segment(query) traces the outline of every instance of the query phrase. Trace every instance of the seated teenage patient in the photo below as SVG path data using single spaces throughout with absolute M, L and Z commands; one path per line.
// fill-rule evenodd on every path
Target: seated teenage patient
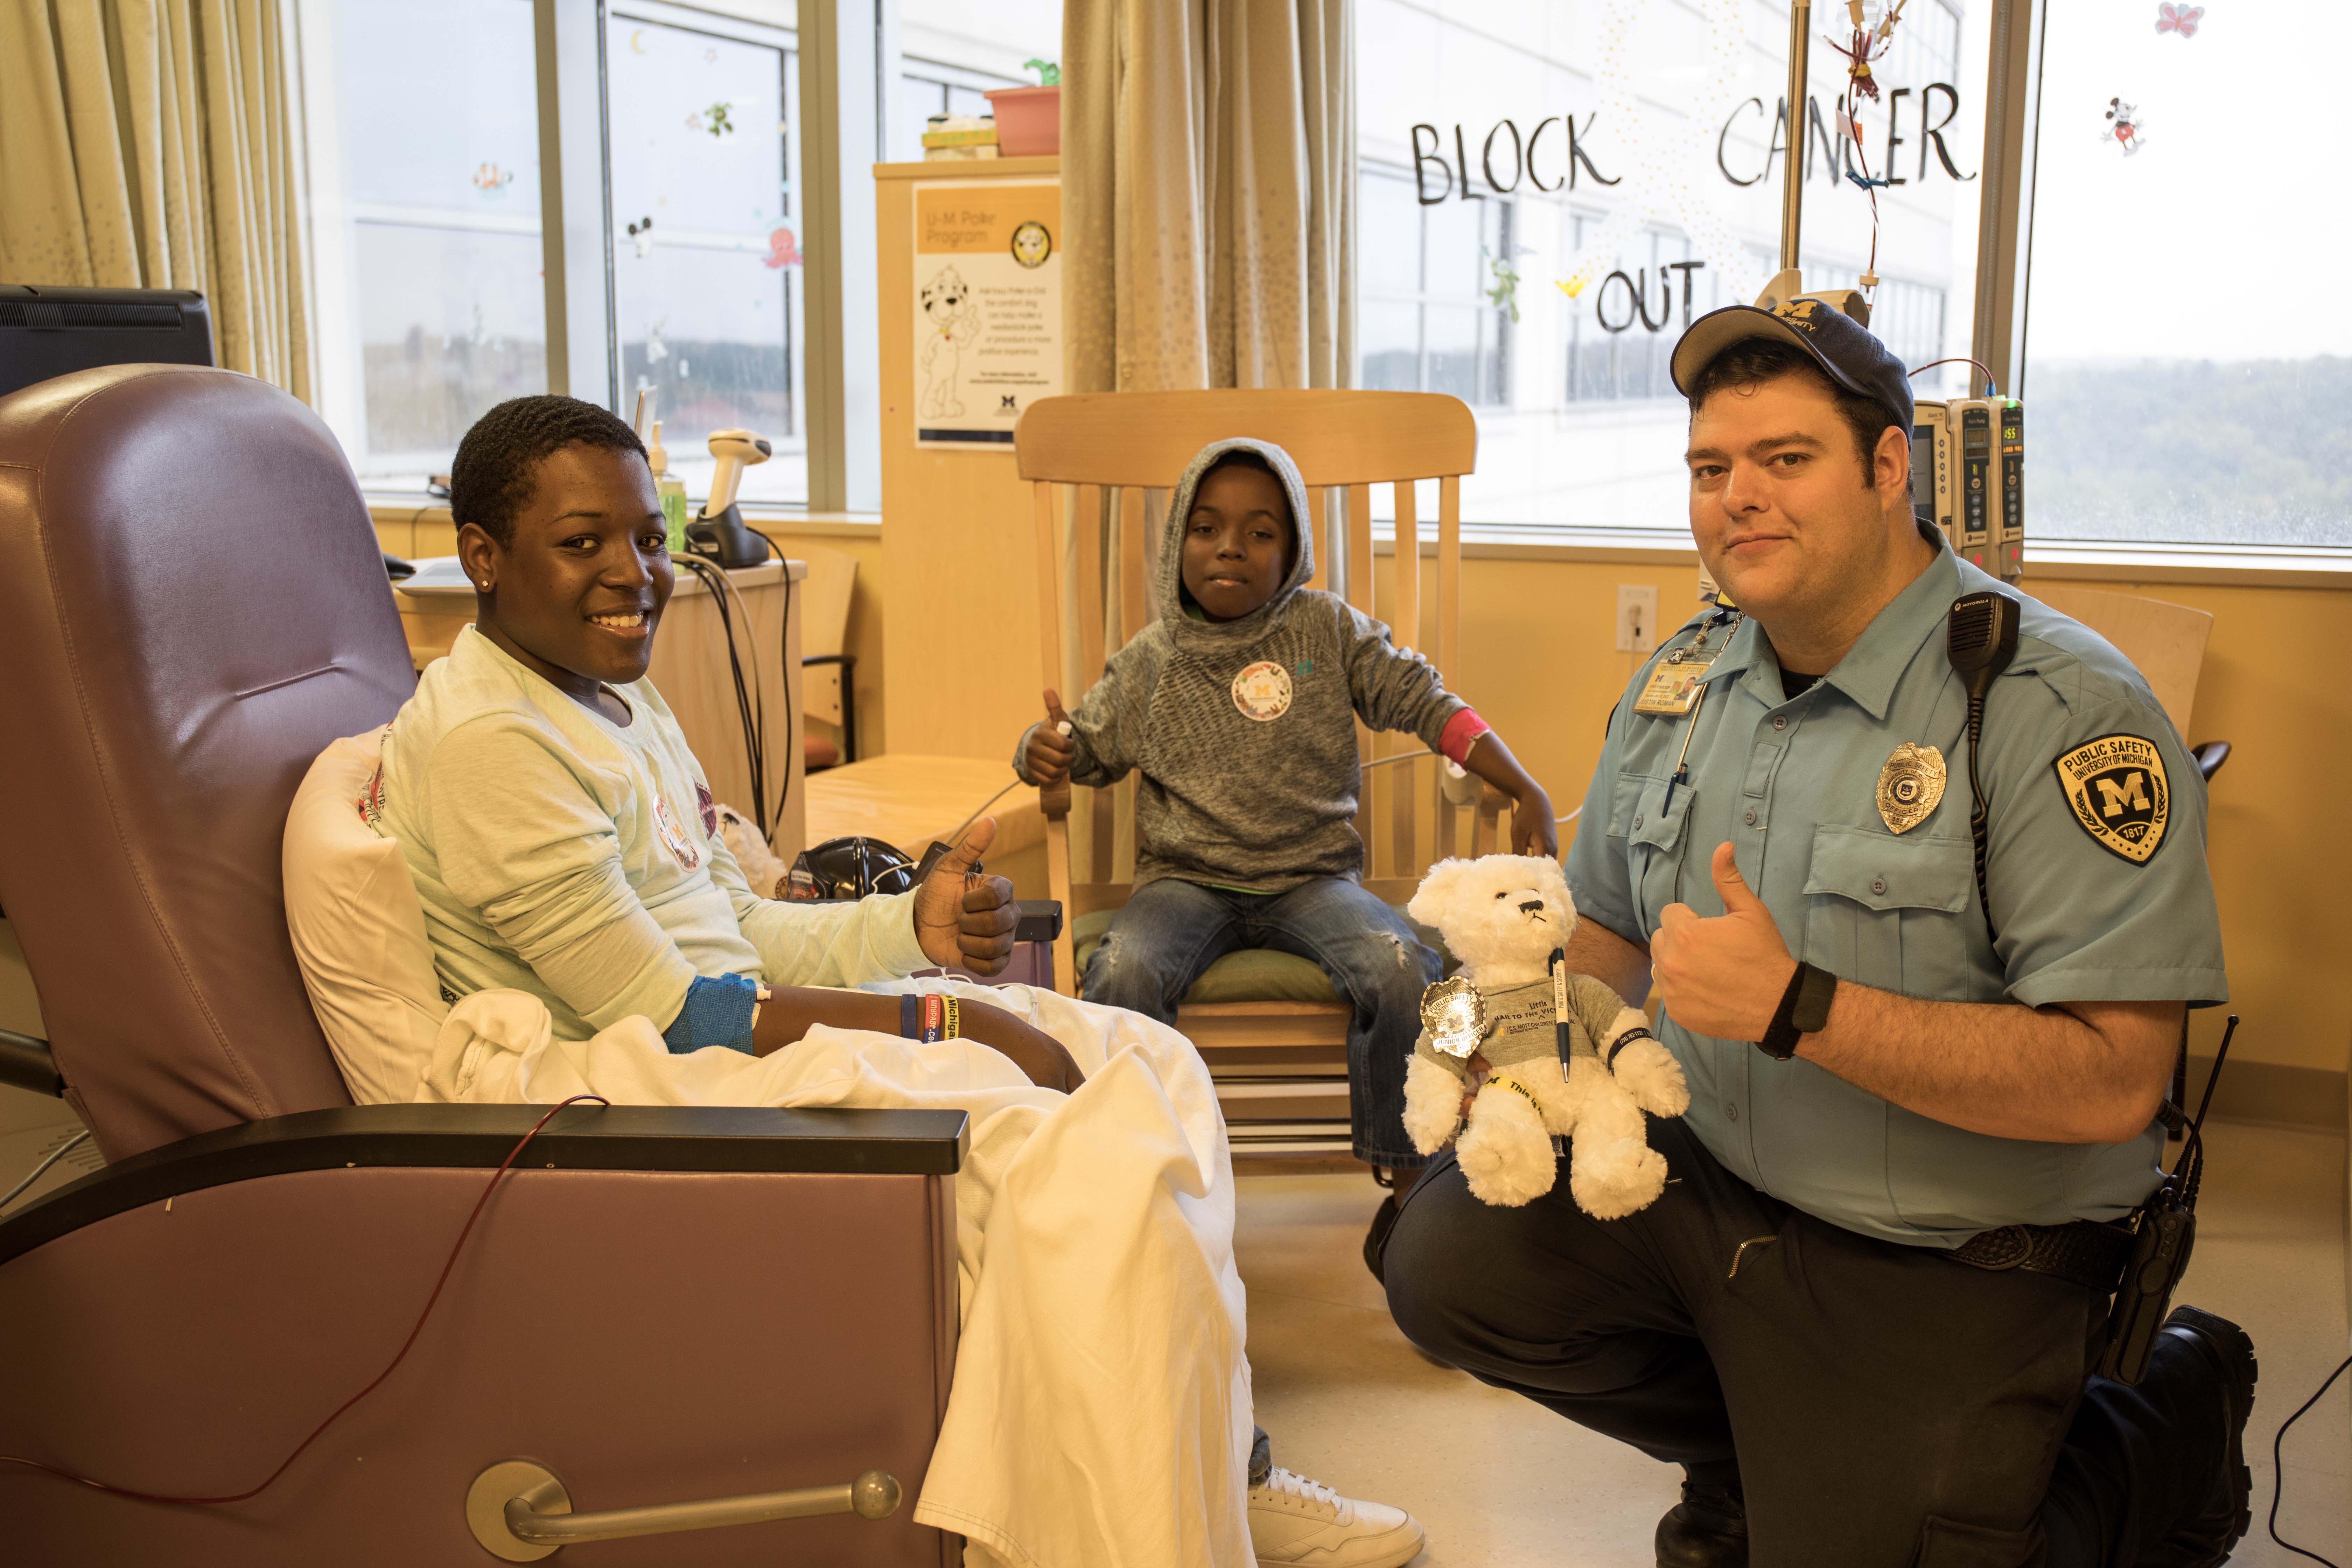
M 539 996 L 558 1038 L 583 1039 L 630 1015 L 652 1019 L 677 1054 L 719 1044 L 761 1056 L 799 1039 L 812 1022 L 897 1033 L 898 999 L 830 989 L 951 963 L 1001 970 L 1017 914 L 1007 881 L 964 875 L 994 830 L 983 826 L 911 893 L 845 904 L 789 904 L 755 896 L 715 827 L 715 805 L 679 728 L 645 674 L 675 579 L 652 479 L 634 432 L 604 410 L 570 398 L 528 397 L 498 405 L 466 435 L 452 470 L 452 503 L 461 558 L 478 593 L 478 618 L 423 676 L 384 742 L 380 826 L 398 839 L 424 903 L 437 973 L 451 996 L 504 987 Z M 1010 1057 L 1040 1086 L 1074 1089 L 1077 1074 L 1057 1043 L 999 1009 L 970 1009 L 964 1032 Z
M 674 575 L 645 450 L 626 423 L 584 401 L 533 395 L 497 405 L 470 429 L 456 455 L 451 501 L 462 559 L 478 593 L 478 620 L 425 675 L 387 732 L 370 818 L 399 843 L 424 904 L 436 971 L 451 1003 L 482 993 L 522 992 L 544 1004 L 556 1041 L 626 1037 L 629 1020 L 649 1020 L 675 1057 L 718 1046 L 763 1058 L 837 1029 L 900 1034 L 901 997 L 841 989 L 949 963 L 988 973 L 1004 967 L 1016 912 L 1007 881 L 966 875 L 994 830 L 984 821 L 911 893 L 841 904 L 780 903 L 754 894 L 722 840 L 703 773 L 646 669 Z M 1257 1563 L 1391 1568 L 1418 1552 L 1423 1533 L 1402 1510 L 1349 1500 L 1272 1465 L 1260 1431 L 1247 1462 L 1247 1532 Z M 1035 1184 L 996 1165 L 1025 1132 L 1003 1132 L 1005 1095 L 969 1082 L 948 1054 L 919 1059 L 938 1103 L 965 1099 L 975 1118 L 971 1160 L 960 1184 L 960 1256 L 974 1269 L 966 1235 Z M 1012 986 L 997 1007 L 962 988 L 961 1034 L 1008 1057 L 1036 1086 L 1075 1091 L 1081 1076 L 1062 1043 L 1006 1008 L 1029 1002 L 1031 1017 L 1068 1016 L 1077 1005 Z M 1033 1561 L 1021 1492 L 1080 1510 L 1100 1502 L 1021 1465 L 995 1521 L 974 1513 L 915 1516 L 1005 1549 L 968 1562 Z M 1005 1353 L 1003 1334 L 982 1330 L 990 1288 L 967 1276 L 958 1387 Z M 1000 1409 L 1056 1411 L 1036 1379 L 1007 1376 Z M 685 1103 L 778 1103 L 700 1098 L 719 1078 L 705 1073 L 656 1088 Z M 1021 1354 L 1050 1359 L 1064 1321 L 1013 1331 Z M 1219 1521 L 1178 1521 L 1183 1563 L 1200 1562 Z M 1037 1525 L 1129 1552 L 1093 1516 Z M 935 1459 L 923 1506 L 946 1469 L 969 1476 L 982 1441 L 958 1443 L 956 1465 Z M 1097 1225 L 1182 1226 L 1169 1213 L 1097 1216 Z M 1171 1344 L 1215 1343 L 1210 1329 L 1174 1324 Z M 1124 1340 L 1150 1314 L 1123 1301 Z M 581 1056 L 587 1088 L 605 1089 L 593 1056 Z M 1042 1200 L 1047 1222 L 1075 1206 L 1066 1196 Z M 1100 1185 L 1105 1171 L 1078 1169 L 1059 1180 Z
M 1107 785 L 1137 770 L 1135 889 L 1082 975 L 1082 996 L 1173 1024 L 1179 1002 L 1213 961 L 1238 948 L 1268 948 L 1313 960 L 1353 1008 L 1349 1035 L 1353 1152 L 1405 1190 L 1424 1163 L 1402 1131 L 1403 1087 L 1423 989 L 1439 976 L 1440 962 L 1396 911 L 1360 886 L 1365 847 L 1354 828 L 1360 762 L 1354 724 L 1407 732 L 1514 798 L 1513 851 L 1558 855 L 1550 802 L 1496 735 L 1419 655 L 1392 646 L 1388 629 L 1331 594 L 1309 590 L 1314 553 L 1296 520 L 1307 514 L 1304 485 L 1286 452 L 1265 442 L 1228 438 L 1202 449 L 1175 488 L 1158 570 L 1160 619 L 1127 642 L 1071 714 L 1046 690 L 1047 721 L 1023 733 L 1014 762 L 1025 782 Z M 1378 1274 L 1378 1244 L 1397 1212 L 1393 1194 L 1377 1211 L 1365 1256 Z

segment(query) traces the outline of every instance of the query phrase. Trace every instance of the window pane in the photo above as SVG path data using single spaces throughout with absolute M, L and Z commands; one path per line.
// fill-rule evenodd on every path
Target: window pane
M 1422 384 L 1470 400 L 1480 418 L 1479 470 L 1464 481 L 1464 515 L 1475 521 L 1686 528 L 1684 405 L 1667 374 L 1671 346 L 1687 323 L 1711 309 L 1751 300 L 1777 268 L 1785 146 L 1786 9 L 1707 5 L 1636 6 L 1621 47 L 1610 37 L 1615 9 L 1599 0 L 1519 0 L 1510 6 L 1360 0 L 1358 21 L 1360 188 L 1358 250 L 1362 307 L 1401 296 L 1392 271 L 1395 193 L 1445 192 L 1445 201 L 1420 209 L 1427 259 L 1419 292 L 1429 321 Z M 1844 61 L 1817 39 L 1810 102 L 1795 114 L 1799 157 L 1805 160 L 1804 282 L 1812 289 L 1856 286 L 1872 256 L 1872 199 L 1845 169 L 1897 183 L 1879 187 L 1874 331 L 1915 365 L 1967 351 L 1973 278 L 1987 0 L 1907 0 L 1890 50 L 1873 68 L 1882 97 L 1861 104 L 1859 152 L 1834 136 Z M 1394 336 L 1360 331 L 1362 385 L 1402 384 L 1372 356 L 1395 354 Z M 1665 161 L 1659 197 L 1603 227 L 1644 189 L 1636 174 L 1645 158 Z M 1915 383 L 1927 396 L 1958 390 L 1965 374 L 1937 368 Z M 1816 28 L 1846 42 L 1844 7 L 1817 8 Z M 1611 119 L 1620 91 L 1635 105 L 1632 124 Z M 1606 257 L 1588 250 L 1605 232 L 1617 241 Z M 1518 274 L 1507 288 L 1497 260 Z
M 782 46 L 614 15 L 608 19 L 607 61 L 614 219 L 614 298 L 625 415 L 641 391 L 653 391 L 672 468 L 696 498 L 706 494 L 715 464 L 705 443 L 712 430 L 744 426 L 770 438 L 775 456 L 744 473 L 740 494 L 747 501 L 803 501 L 807 495 L 805 425 L 802 408 L 800 230 L 791 184 L 793 55 Z
M 474 419 L 499 401 L 546 391 L 543 293 L 538 274 L 539 234 L 498 234 L 402 225 L 363 223 L 357 226 L 356 276 L 364 367 L 364 450 L 376 474 L 446 472 L 457 446 Z
M 369 488 L 421 489 L 428 473 L 446 472 L 465 428 L 498 400 L 546 389 L 532 10 L 529 0 L 418 0 L 394 8 L 365 0 L 308 0 L 302 14 L 307 65 L 324 89 L 310 92 L 308 128 L 320 322 L 320 408 Z M 429 101 L 419 98 L 419 82 L 436 84 Z
M 1366 301 L 1359 307 L 1358 336 L 1360 363 L 1360 385 L 1369 390 L 1421 391 L 1419 371 L 1419 308 L 1415 304 L 1389 301 Z
M 2326 147 L 2333 138 L 2334 68 L 2352 47 L 2352 14 L 2315 0 L 2283 0 L 2254 14 L 2214 6 L 2188 38 L 2085 7 L 2053 6 L 2045 37 L 2024 403 L 2028 419 L 2028 533 L 2047 538 L 2352 545 L 2352 438 L 2344 415 L 2352 381 L 2352 301 L 2324 275 L 2352 235 L 2343 201 L 2319 195 L 2333 179 L 2284 149 Z M 2227 265 L 2256 235 L 2283 232 L 2290 214 L 2294 243 L 2270 268 Z M 2119 135 L 2110 109 L 2122 110 L 2132 128 Z
M 1424 311 L 1428 382 L 1426 390 L 1447 394 L 1475 404 L 1483 401 L 1478 374 L 1478 323 L 1482 312 L 1474 307 L 1430 305 Z
M 1421 287 L 1420 250 L 1421 214 L 1409 182 L 1386 173 L 1366 169 L 1359 186 L 1358 289 L 1366 300 L 1410 297 Z

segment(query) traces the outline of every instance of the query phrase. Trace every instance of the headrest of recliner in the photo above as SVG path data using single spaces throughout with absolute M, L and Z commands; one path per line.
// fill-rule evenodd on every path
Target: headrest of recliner
M 413 689 L 415 677 L 364 500 L 333 436 L 310 408 L 271 384 L 230 371 L 128 364 L 67 375 L 0 398 L 0 725 L 23 764 L 0 768 L 0 901 L 24 945 L 67 1089 L 110 1158 L 236 1121 L 345 1102 L 347 1097 L 304 994 L 284 922 L 278 851 L 289 803 L 309 763 L 330 741 L 386 721 Z

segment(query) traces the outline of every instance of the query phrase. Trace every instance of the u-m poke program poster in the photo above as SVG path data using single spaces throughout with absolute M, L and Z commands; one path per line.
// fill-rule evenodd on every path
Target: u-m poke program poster
M 1015 422 L 1031 403 L 1061 392 L 1063 366 L 1059 195 L 1057 184 L 934 184 L 915 189 L 913 381 L 918 445 L 1010 449 Z

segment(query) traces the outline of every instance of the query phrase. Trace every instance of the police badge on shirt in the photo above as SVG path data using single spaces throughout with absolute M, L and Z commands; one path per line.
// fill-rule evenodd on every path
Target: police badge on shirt
M 2134 865 L 2146 865 L 2161 847 L 2168 819 L 2168 779 L 2159 749 L 2149 740 L 2126 732 L 2095 738 L 2055 759 L 2053 766 L 2075 821 L 2097 844 Z

